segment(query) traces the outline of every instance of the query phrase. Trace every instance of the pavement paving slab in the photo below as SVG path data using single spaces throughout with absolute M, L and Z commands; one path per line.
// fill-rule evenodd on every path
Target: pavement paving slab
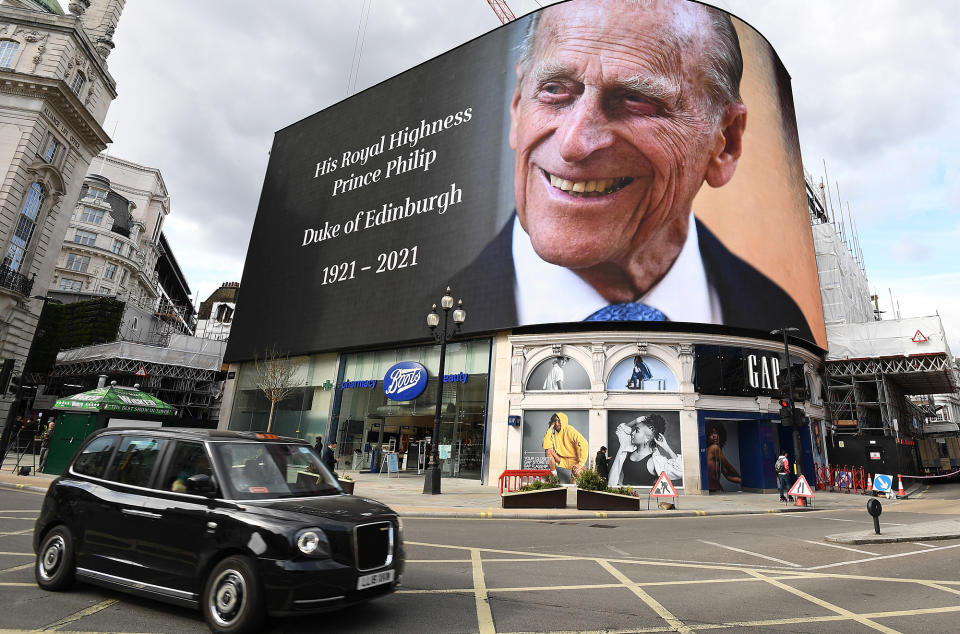
M 527 519 L 657 518 L 793 512 L 820 510 L 862 508 L 866 501 L 862 495 L 817 491 L 813 506 L 798 506 L 779 502 L 776 493 L 766 494 L 735 492 L 716 495 L 680 495 L 676 510 L 658 510 L 654 499 L 647 510 L 645 491 L 641 490 L 641 512 L 605 512 L 576 510 L 576 489 L 569 491 L 567 509 L 502 509 L 498 486 L 482 485 L 478 480 L 446 478 L 442 481 L 442 495 L 427 495 L 423 493 L 423 476 L 412 473 L 394 475 L 347 471 L 356 482 L 355 495 L 372 498 L 388 505 L 403 517 L 418 518 Z M 56 476 L 34 472 L 23 476 L 14 473 L 12 458 L 9 454 L 0 472 L 0 488 L 15 489 L 44 494 Z
M 881 532 L 878 536 L 873 529 L 868 530 L 826 535 L 824 539 L 829 542 L 841 544 L 873 544 L 960 539 L 960 518 L 955 518 L 902 525 L 885 525 L 881 517 L 880 526 Z

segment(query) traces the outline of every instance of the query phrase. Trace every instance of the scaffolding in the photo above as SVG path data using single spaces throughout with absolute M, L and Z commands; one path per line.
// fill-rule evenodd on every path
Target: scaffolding
M 57 363 L 46 379 L 48 391 L 61 396 L 96 387 L 99 375 L 107 375 L 121 386 L 139 384 L 141 388 L 177 408 L 179 417 L 193 421 L 210 421 L 223 390 L 224 373 L 221 371 L 225 342 L 192 337 L 172 332 L 166 347 L 119 341 L 63 351 L 57 355 Z
M 917 437 L 924 435 L 923 423 L 929 414 L 908 397 L 915 395 L 954 393 L 958 390 L 958 378 L 951 353 L 946 344 L 939 316 L 827 327 L 830 349 L 825 366 L 827 381 L 827 405 L 837 433 L 863 433 L 874 435 Z

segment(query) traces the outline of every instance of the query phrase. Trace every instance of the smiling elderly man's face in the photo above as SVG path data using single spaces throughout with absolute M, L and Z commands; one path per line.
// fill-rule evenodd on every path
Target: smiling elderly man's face
M 539 256 L 549 262 L 577 270 L 609 265 L 628 271 L 640 256 L 657 259 L 657 243 L 683 244 L 692 202 L 704 180 L 717 187 L 730 179 L 734 165 L 720 163 L 728 142 L 724 135 L 724 118 L 706 96 L 702 71 L 704 49 L 715 45 L 706 13 L 695 2 L 652 2 L 642 8 L 631 2 L 602 0 L 580 0 L 544 10 L 527 66 L 517 70 L 522 73 L 512 104 L 511 146 L 515 149 L 515 192 L 518 217 Z M 666 269 L 679 251 L 679 245 L 667 257 Z

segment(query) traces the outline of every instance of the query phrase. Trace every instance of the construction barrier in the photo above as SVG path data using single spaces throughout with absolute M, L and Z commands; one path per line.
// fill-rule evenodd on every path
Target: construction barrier
M 832 491 L 831 473 L 829 468 L 825 465 L 815 465 L 816 486 L 817 490 L 825 491 L 829 485 Z
M 521 487 L 536 481 L 544 480 L 553 473 L 549 470 L 534 470 L 529 469 L 525 470 L 504 470 L 499 477 L 499 487 L 501 496 L 506 485 L 507 492 L 514 492 Z

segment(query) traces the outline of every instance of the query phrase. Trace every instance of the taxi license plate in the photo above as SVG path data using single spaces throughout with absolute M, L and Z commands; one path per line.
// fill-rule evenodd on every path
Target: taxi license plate
M 357 589 L 360 590 L 392 582 L 394 580 L 395 572 L 394 570 L 388 570 L 361 576 L 357 581 Z

